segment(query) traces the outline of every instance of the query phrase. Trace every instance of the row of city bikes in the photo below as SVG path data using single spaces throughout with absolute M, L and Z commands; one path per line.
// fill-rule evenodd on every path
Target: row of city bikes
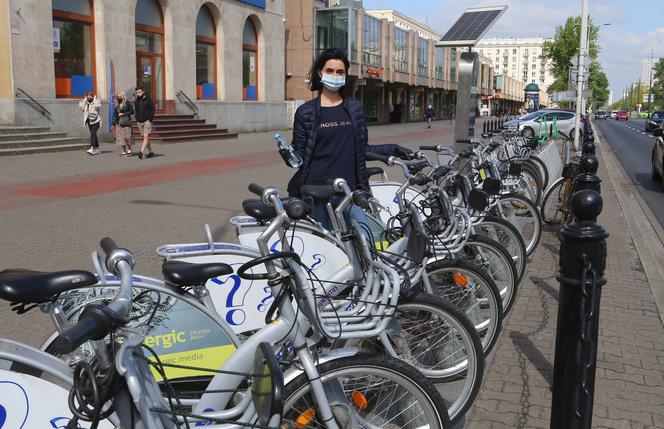
M 49 272 L 9 269 L 0 272 L 0 298 L 10 302 L 18 317 L 32 310 L 48 313 L 55 331 L 39 349 L 8 339 L 0 339 L 0 428 L 189 428 L 203 426 L 217 428 L 450 428 L 464 417 L 479 392 L 486 363 L 525 278 L 528 260 L 539 242 L 542 222 L 538 206 L 549 181 L 547 166 L 534 154 L 539 143 L 517 136 L 483 134 L 483 139 L 458 141 L 468 147 L 458 153 L 439 145 L 399 151 L 401 157 L 367 154 L 367 160 L 402 169 L 403 180 L 389 180 L 383 167 L 370 166 L 371 192 L 352 190 L 342 178 L 320 186 L 302 186 L 302 198 L 283 198 L 277 189 L 251 184 L 248 189 L 258 197 L 243 201 L 244 216 L 233 217 L 239 243 L 215 242 L 206 224 L 204 242 L 164 245 L 156 250 L 163 261 L 161 279 L 134 274 L 135 255 L 106 237 L 100 243 L 103 253 L 92 252 L 94 272 L 79 270 Z M 326 204 L 331 224 L 326 228 L 312 216 L 311 203 Z

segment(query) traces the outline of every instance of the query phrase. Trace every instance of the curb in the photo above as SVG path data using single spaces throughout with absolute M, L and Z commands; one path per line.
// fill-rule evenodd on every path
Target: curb
M 600 144 L 596 144 L 598 151 L 602 156 L 607 168 L 609 178 L 616 194 L 618 202 L 626 222 L 640 261 L 645 273 L 660 316 L 660 323 L 664 318 L 664 268 L 661 263 L 661 255 L 664 255 L 664 230 L 645 200 L 641 196 L 637 187 L 629 177 L 610 147 L 601 131 L 591 122 L 596 137 L 601 136 Z

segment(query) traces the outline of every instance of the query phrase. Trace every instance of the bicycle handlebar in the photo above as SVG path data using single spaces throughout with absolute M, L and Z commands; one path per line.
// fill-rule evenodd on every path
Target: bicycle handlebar
M 433 146 L 423 145 L 419 147 L 419 150 L 426 150 L 430 151 L 441 152 L 442 150 L 442 145 L 435 145 Z
M 382 155 L 375 153 L 371 152 L 367 152 L 366 156 L 366 160 L 369 161 L 379 161 L 385 163 L 386 165 L 390 165 L 390 159 L 393 157 L 386 155 Z
M 466 144 L 470 144 L 472 143 L 472 139 L 457 139 L 456 141 L 457 143 Z
M 264 193 L 265 189 L 264 187 L 259 185 L 255 183 L 251 183 L 248 187 L 248 190 L 256 195 L 260 197 L 262 197 L 263 193 Z
M 114 251 L 119 249 L 119 247 L 114 241 L 114 240 L 109 237 L 105 237 L 100 240 L 100 246 L 104 252 L 107 256 L 111 254 Z

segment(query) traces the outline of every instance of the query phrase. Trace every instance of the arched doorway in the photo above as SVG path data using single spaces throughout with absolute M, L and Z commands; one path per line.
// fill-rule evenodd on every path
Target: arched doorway
M 258 34 L 255 26 L 251 18 L 247 18 L 244 25 L 243 34 L 243 60 L 242 65 L 243 87 L 243 100 L 258 100 Z
M 137 84 L 143 88 L 145 92 L 149 94 L 155 103 L 157 111 L 163 111 L 165 94 L 164 77 L 164 35 L 163 14 L 158 0 L 138 0 L 136 4 L 135 17 Z
M 196 22 L 196 94 L 198 99 L 217 99 L 216 66 L 216 27 L 214 19 L 208 6 L 204 4 L 199 10 Z
M 56 98 L 82 97 L 89 91 L 95 91 L 94 19 L 92 0 L 53 0 L 52 4 L 53 22 L 53 42 Z

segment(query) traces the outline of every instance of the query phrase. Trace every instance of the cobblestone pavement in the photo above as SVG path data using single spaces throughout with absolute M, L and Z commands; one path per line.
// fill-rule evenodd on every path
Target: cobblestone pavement
M 598 222 L 609 231 L 606 277 L 609 282 L 603 287 L 601 301 L 599 343 L 594 405 L 593 428 L 645 428 L 664 427 L 664 327 L 625 218 L 607 171 L 604 158 L 611 155 L 601 149 L 599 175 L 602 179 L 603 211 Z M 486 375 L 480 395 L 468 419 L 467 428 L 549 428 L 558 298 L 558 283 L 555 278 L 558 262 L 559 240 L 550 229 L 543 237 L 529 267 L 529 271 L 511 315 L 507 321 L 496 353 Z

